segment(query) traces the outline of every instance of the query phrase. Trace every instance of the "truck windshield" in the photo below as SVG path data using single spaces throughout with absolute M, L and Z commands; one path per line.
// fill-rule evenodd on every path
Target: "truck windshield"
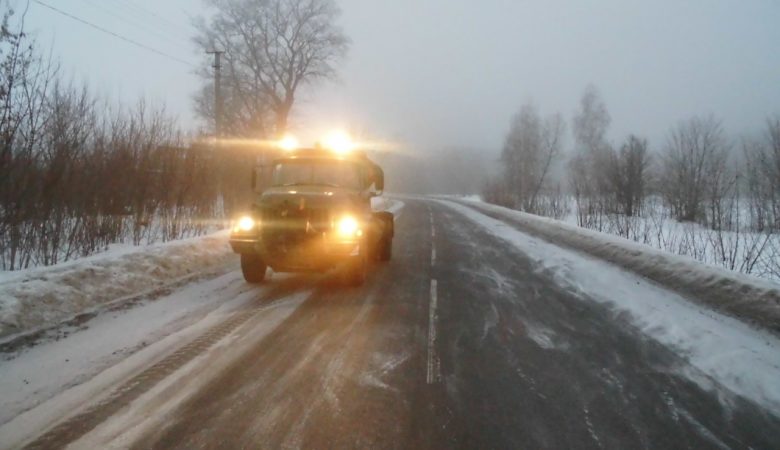
M 307 160 L 293 160 L 277 163 L 274 167 L 272 179 L 274 186 L 319 185 L 357 189 L 361 188 L 359 166 L 354 162 L 335 160 Z

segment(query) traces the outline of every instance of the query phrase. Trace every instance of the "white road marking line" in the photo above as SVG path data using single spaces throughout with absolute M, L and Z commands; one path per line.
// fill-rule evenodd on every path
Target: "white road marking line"
M 427 357 L 427 375 L 426 380 L 428 384 L 432 384 L 436 382 L 440 379 L 440 363 L 438 357 L 435 352 L 435 345 L 437 333 L 436 328 L 437 289 L 437 279 L 431 279 L 429 315 L 429 325 L 427 347 L 428 352 Z
M 432 212 L 429 212 L 429 213 L 431 232 L 432 244 L 431 242 L 432 247 L 431 254 L 431 266 L 435 266 L 436 260 L 436 254 L 435 243 L 433 240 L 435 237 L 435 229 L 433 216 Z

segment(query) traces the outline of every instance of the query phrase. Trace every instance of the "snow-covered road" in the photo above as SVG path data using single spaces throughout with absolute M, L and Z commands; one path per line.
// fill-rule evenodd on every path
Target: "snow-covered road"
M 771 448 L 780 438 L 780 343 L 776 337 L 709 309 L 621 268 L 532 237 L 510 224 L 456 203 L 409 198 L 397 222 L 393 261 L 374 267 L 365 286 L 346 289 L 326 275 L 274 275 L 268 283 L 256 288 L 243 282 L 234 262 L 224 265 L 220 273 L 194 282 L 153 300 L 136 302 L 126 309 L 106 309 L 58 339 L 22 349 L 0 363 L 0 447 L 69 448 L 192 448 L 196 447 L 375 448 Z
M 710 388 L 713 380 L 737 394 L 757 402 L 780 416 L 780 340 L 768 332 L 751 327 L 735 319 L 689 301 L 661 286 L 606 262 L 571 251 L 530 236 L 499 220 L 486 216 L 471 208 L 452 202 L 442 202 L 497 237 L 521 251 L 536 264 L 536 270 L 551 277 L 557 285 L 577 297 L 602 303 L 653 339 L 673 350 L 690 363 L 691 367 L 684 367 L 684 372 L 705 388 Z

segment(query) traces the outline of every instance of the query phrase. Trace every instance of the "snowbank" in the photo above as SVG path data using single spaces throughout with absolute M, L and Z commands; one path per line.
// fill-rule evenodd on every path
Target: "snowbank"
M 233 258 L 228 243 L 226 230 L 212 235 L 141 247 L 120 246 L 100 254 L 52 266 L 0 274 L 0 341 L 7 341 L 14 335 L 55 324 L 112 303 L 119 303 L 131 296 L 138 296 L 184 282 L 195 276 L 222 266 Z
M 745 321 L 768 329 L 780 334 L 780 285 L 773 282 L 711 266 L 689 258 L 672 254 L 616 236 L 604 234 L 552 219 L 537 216 L 482 202 L 451 199 L 458 203 L 467 205 L 487 215 L 514 225 L 523 231 L 557 244 L 561 244 L 623 267 L 662 285 L 682 293 L 688 297 Z

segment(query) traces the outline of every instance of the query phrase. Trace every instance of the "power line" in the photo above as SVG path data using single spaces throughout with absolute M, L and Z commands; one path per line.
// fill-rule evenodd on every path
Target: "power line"
M 93 8 L 113 17 L 137 29 L 146 34 L 154 34 L 163 41 L 175 45 L 180 49 L 193 50 L 179 42 L 178 39 L 174 40 L 162 33 L 160 29 L 156 28 L 150 24 L 142 23 L 132 19 L 126 15 L 117 12 L 92 0 L 82 0 L 93 6 Z
M 177 29 L 185 34 L 189 34 L 191 30 L 186 30 L 182 28 L 181 24 L 174 22 L 167 18 L 153 11 L 139 5 L 130 0 L 116 0 L 114 1 L 130 9 L 140 13 L 146 15 L 156 18 L 159 22 L 164 22 L 169 26 Z
M 173 60 L 185 65 L 197 69 L 198 67 L 184 60 L 131 39 L 92 23 L 38 0 L 32 0 L 36 3 L 51 10 L 56 12 L 102 32 L 110 35 L 141 48 Z

